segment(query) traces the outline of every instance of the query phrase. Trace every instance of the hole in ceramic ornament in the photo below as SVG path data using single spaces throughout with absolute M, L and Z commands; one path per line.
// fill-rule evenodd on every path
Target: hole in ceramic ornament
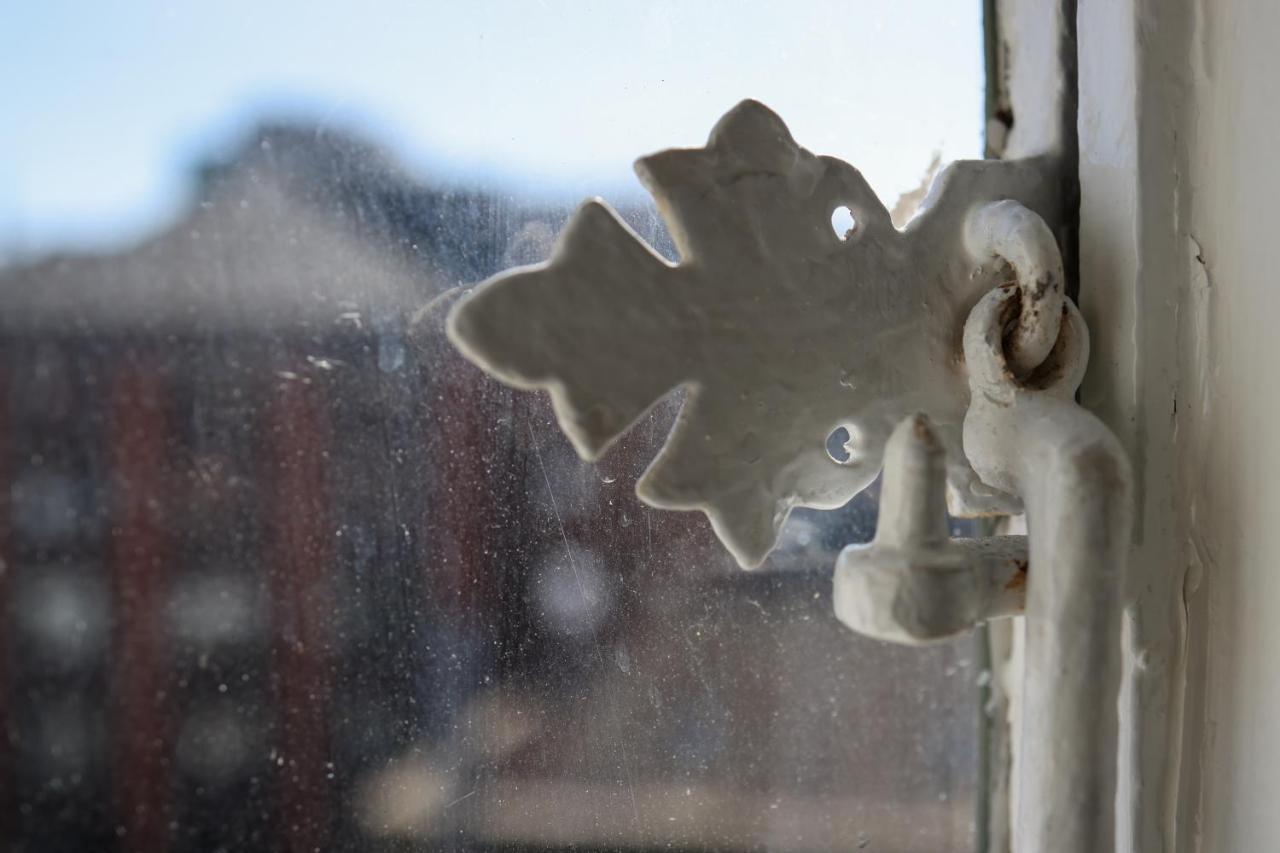
M 837 464 L 850 465 L 858 462 L 861 436 L 856 427 L 846 426 L 839 426 L 827 436 L 825 445 L 828 456 Z
M 831 226 L 837 237 L 842 240 L 847 240 L 857 227 L 857 223 L 850 208 L 846 206 L 838 206 L 831 214 Z

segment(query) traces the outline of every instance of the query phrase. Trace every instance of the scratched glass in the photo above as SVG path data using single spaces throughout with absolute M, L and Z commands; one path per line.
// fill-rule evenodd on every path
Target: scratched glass
M 733 567 L 701 515 L 653 511 L 637 502 L 632 485 L 671 425 L 679 394 L 656 406 L 598 466 L 581 463 L 555 425 L 545 396 L 506 389 L 461 360 L 440 334 L 452 294 L 510 265 L 543 260 L 579 197 L 602 193 L 659 252 L 676 257 L 659 217 L 628 171 L 629 158 L 666 145 L 699 145 L 718 116 L 744 96 L 777 108 L 803 144 L 857 163 L 902 219 L 935 163 L 981 152 L 981 4 L 731 3 L 387 3 L 262 10 L 261 4 L 35 4 L 9 13 L 0 58 L 7 131 L 0 140 L 0 602 L 0 838 L 10 851 L 401 850 L 957 851 L 975 846 L 980 676 L 970 638 L 920 651 L 864 640 L 835 623 L 829 599 L 830 571 L 839 548 L 874 533 L 874 493 L 832 513 L 796 512 L 769 564 L 750 575 Z

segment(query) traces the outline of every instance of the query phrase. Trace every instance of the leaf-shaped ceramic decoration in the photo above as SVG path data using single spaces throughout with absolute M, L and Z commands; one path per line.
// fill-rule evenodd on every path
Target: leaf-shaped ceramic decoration
M 464 354 L 504 382 L 549 391 L 562 428 L 583 458 L 595 458 L 662 396 L 682 385 L 688 394 L 666 444 L 636 486 L 640 499 L 659 508 L 703 510 L 740 564 L 750 568 L 765 559 L 792 507 L 838 508 L 875 479 L 888 435 L 904 415 L 928 411 L 952 461 L 948 482 L 968 509 L 1009 508 L 1006 498 L 983 487 L 964 460 L 959 432 L 969 395 L 958 341 L 966 315 L 978 298 L 1001 280 L 1002 265 L 965 250 L 964 218 L 976 204 L 1034 193 L 1036 169 L 983 162 L 956 162 L 938 177 L 918 216 L 901 232 L 858 171 L 838 159 L 814 155 L 796 144 L 780 117 L 758 102 L 745 100 L 721 119 L 705 148 L 664 151 L 637 161 L 637 174 L 655 197 L 681 256 L 678 265 L 664 261 L 599 200 L 587 201 L 566 226 L 548 263 L 509 270 L 480 285 L 451 312 L 448 334 Z M 842 425 L 850 431 L 850 459 L 838 462 L 827 453 L 827 437 Z M 843 236 L 832 229 L 832 214 L 838 207 L 849 207 L 857 225 Z

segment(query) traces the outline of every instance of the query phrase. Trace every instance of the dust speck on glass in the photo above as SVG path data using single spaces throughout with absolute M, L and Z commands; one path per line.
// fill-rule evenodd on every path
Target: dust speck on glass
M 796 512 L 778 551 L 758 573 L 737 571 L 699 514 L 657 512 L 637 503 L 632 485 L 671 425 L 679 394 L 660 404 L 597 465 L 581 463 L 555 425 L 545 397 L 496 385 L 450 349 L 428 304 L 508 266 L 542 260 L 579 199 L 597 193 L 613 203 L 641 236 L 672 258 L 671 240 L 628 167 L 634 157 L 667 146 L 701 144 L 717 117 L 745 96 L 769 103 L 809 147 L 856 163 L 903 222 L 937 163 L 981 153 L 981 3 L 734 2 L 261 4 L 47 3 L 10 9 L 0 40 L 0 112 L 0 434 L 0 837 L 8 851 L 417 850 L 937 851 L 973 848 L 980 676 L 968 640 L 922 650 L 891 647 L 845 631 L 830 612 L 830 573 L 838 548 L 874 533 L 874 493 L 832 513 Z M 848 460 L 858 438 L 838 429 L 827 442 L 833 460 Z M 857 223 L 837 209 L 831 226 L 843 235 Z

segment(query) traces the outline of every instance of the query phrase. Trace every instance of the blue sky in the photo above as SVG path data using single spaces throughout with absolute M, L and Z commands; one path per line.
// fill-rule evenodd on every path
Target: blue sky
M 889 201 L 915 184 L 935 149 L 947 160 L 979 155 L 983 93 L 980 1 L 664 0 L 605 2 L 455 0 L 282 3 L 215 0 L 164 3 L 151 0 L 0 0 L 0 255 L 68 245 L 106 245 L 145 233 L 182 209 L 191 165 L 226 150 L 259 119 L 290 117 L 348 130 L 356 129 L 391 148 L 424 179 L 489 183 L 514 194 L 560 197 L 638 192 L 629 168 L 634 157 L 661 147 L 701 144 L 718 116 L 743 97 L 757 97 L 781 113 L 802 145 L 853 161 Z

